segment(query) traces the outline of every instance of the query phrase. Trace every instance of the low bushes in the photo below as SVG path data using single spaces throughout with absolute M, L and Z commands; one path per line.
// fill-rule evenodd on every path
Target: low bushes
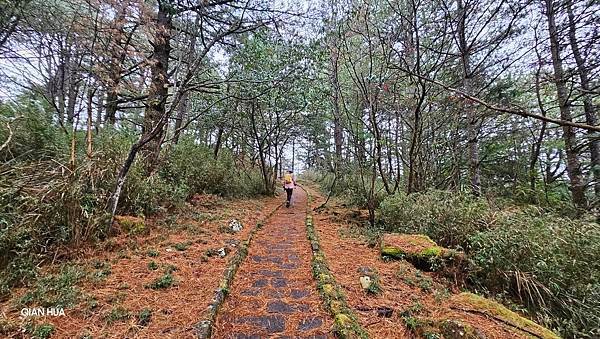
M 440 244 L 449 247 L 462 247 L 467 253 L 470 260 L 470 278 L 474 286 L 488 290 L 491 294 L 511 296 L 514 302 L 524 305 L 538 321 L 558 331 L 566 337 L 599 336 L 597 325 L 600 321 L 600 245 L 600 227 L 583 219 L 572 220 L 546 212 L 539 208 L 530 206 L 492 206 L 487 200 L 455 192 L 431 191 L 408 195 L 399 194 L 385 199 L 380 206 L 380 219 L 386 230 L 405 233 L 421 233 L 427 235 Z
M 405 233 L 424 234 L 428 235 L 437 243 L 446 247 L 468 247 L 468 238 L 476 232 L 488 228 L 493 214 L 488 203 L 482 199 L 476 199 L 466 194 L 444 191 L 431 191 L 426 193 L 416 193 L 408 195 L 398 194 L 386 198 L 380 205 L 380 219 L 386 231 L 395 231 L 399 230 Z
M 0 104 L 0 140 L 5 141 L 11 133 L 11 142 L 0 153 L 0 272 L 0 298 L 7 295 L 12 286 L 26 283 L 36 276 L 36 266 L 43 255 L 51 252 L 54 246 L 107 237 L 108 220 L 107 205 L 115 186 L 116 176 L 138 135 L 124 128 L 117 130 L 107 127 L 93 137 L 93 157 L 86 156 L 85 131 L 75 131 L 75 165 L 70 164 L 72 136 L 52 121 L 48 108 L 43 106 L 41 99 L 22 97 L 17 105 Z M 262 182 L 258 170 L 249 166 L 249 170 L 240 170 L 233 155 L 224 149 L 215 160 L 211 149 L 183 139 L 179 144 L 165 147 L 157 172 L 147 175 L 140 155 L 127 176 L 119 204 L 118 214 L 144 216 L 179 205 L 196 193 L 210 193 L 232 197 L 262 193 Z M 12 122 L 10 131 L 5 127 L 4 120 Z

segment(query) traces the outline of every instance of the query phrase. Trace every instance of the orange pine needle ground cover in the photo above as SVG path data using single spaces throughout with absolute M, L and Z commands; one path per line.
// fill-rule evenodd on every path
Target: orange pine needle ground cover
M 335 201 L 330 201 L 327 207 L 314 215 L 315 227 L 332 273 L 345 294 L 350 308 L 355 312 L 361 324 L 372 338 L 412 338 L 417 336 L 408 327 L 407 320 L 430 319 L 436 320 L 449 319 L 459 320 L 476 328 L 488 338 L 525 338 L 526 336 L 516 332 L 499 322 L 484 315 L 458 311 L 452 308 L 448 298 L 458 291 L 433 274 L 419 271 L 406 261 L 385 261 L 381 259 L 379 246 L 370 247 L 367 240 L 351 225 L 351 221 L 341 222 L 339 216 L 348 215 Z M 361 288 L 359 268 L 368 267 L 376 270 L 382 291 L 378 294 L 369 294 Z M 314 186 L 309 190 L 314 197 L 313 208 L 321 205 L 325 201 Z M 391 309 L 392 313 L 389 318 L 381 315 Z
M 196 196 L 186 208 L 186 213 L 159 217 L 146 221 L 150 231 L 148 235 L 129 236 L 122 234 L 94 246 L 90 245 L 70 251 L 68 263 L 86 272 L 84 277 L 77 285 L 81 292 L 75 307 L 64 309 L 66 316 L 46 316 L 33 319 L 36 323 L 49 323 L 55 326 L 52 338 L 72 338 L 90 335 L 96 338 L 151 337 L 169 337 L 174 338 L 193 337 L 193 327 L 205 317 L 206 309 L 214 294 L 230 256 L 236 251 L 236 243 L 245 240 L 258 221 L 280 204 L 280 198 L 264 198 L 256 200 L 224 200 L 210 196 Z M 22 337 L 19 328 L 28 321 L 20 318 L 19 298 L 33 288 L 20 288 L 13 293 L 10 300 L 2 303 L 0 310 L 0 321 L 16 328 L 10 337 Z M 170 269 L 175 282 L 170 287 L 159 289 L 147 288 L 154 280 L 164 276 Z M 244 227 L 239 233 L 227 233 L 222 230 L 231 219 L 238 219 Z M 148 324 L 140 324 L 140 313 L 144 308 L 152 312 Z M 98 279 L 91 278 L 101 267 L 109 267 L 109 272 L 105 277 Z M 59 263 L 43 267 L 44 274 L 59 271 Z M 226 248 L 231 252 L 226 256 L 212 255 L 218 248 Z M 37 307 L 33 304 L 25 307 Z

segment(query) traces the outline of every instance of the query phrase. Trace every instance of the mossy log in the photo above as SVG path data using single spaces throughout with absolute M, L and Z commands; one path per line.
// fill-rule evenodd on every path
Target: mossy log
M 561 337 L 544 327 L 508 309 L 499 303 L 472 293 L 464 292 L 450 297 L 451 308 L 457 310 L 466 312 L 483 314 L 498 320 L 503 323 L 532 337 L 544 339 L 557 339 Z
M 386 234 L 382 237 L 381 246 L 381 256 L 396 259 L 404 259 L 410 262 L 418 268 L 428 271 L 436 270 L 440 267 L 464 262 L 464 253 L 439 246 L 426 235 L 402 234 Z

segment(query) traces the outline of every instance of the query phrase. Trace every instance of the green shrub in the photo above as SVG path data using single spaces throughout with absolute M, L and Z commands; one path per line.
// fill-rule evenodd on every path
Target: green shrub
M 593 224 L 561 218 L 551 215 L 541 215 L 531 209 L 501 215 L 493 228 L 474 234 L 470 239 L 471 247 L 470 256 L 477 270 L 473 275 L 473 279 L 495 292 L 510 291 L 523 303 L 536 313 L 538 321 L 545 322 L 567 336 L 581 335 L 578 331 L 591 331 L 600 321 L 600 253 L 600 229 L 597 224 Z
M 330 188 L 332 196 L 343 196 L 349 204 L 362 208 L 367 208 L 368 204 L 370 186 L 371 182 L 370 169 L 363 169 L 364 179 L 360 177 L 361 170 L 355 166 L 348 166 L 340 169 L 338 179 L 331 173 L 325 173 L 319 178 L 318 174 L 312 173 L 308 173 L 307 177 L 317 180 L 325 194 L 329 194 Z M 373 196 L 375 207 L 378 207 L 385 196 L 385 192 L 383 184 L 380 179 L 376 179 L 375 184 L 375 188 Z M 335 185 L 332 185 L 335 181 Z
M 26 327 L 27 332 L 31 334 L 32 338 L 39 339 L 43 339 L 50 338 L 55 331 L 55 329 L 54 325 L 47 323 L 42 323 L 44 324 L 35 325 L 31 324 Z
M 387 231 L 426 234 L 439 244 L 450 247 L 459 245 L 467 252 L 470 263 L 470 281 L 479 287 L 488 290 L 490 294 L 512 297 L 512 301 L 523 305 L 542 323 L 558 331 L 566 337 L 599 336 L 596 324 L 600 323 L 600 228 L 597 224 L 585 222 L 586 218 L 573 220 L 547 212 L 547 208 L 528 205 L 510 205 L 503 201 L 503 209 L 493 208 L 486 200 L 459 193 L 440 191 L 432 191 L 407 195 L 399 194 L 386 198 L 380 206 L 380 221 Z
M 428 191 L 430 192 L 415 193 L 408 195 L 401 193 L 388 197 L 380 204 L 380 220 L 385 230 L 413 234 L 425 234 L 441 245 L 448 247 L 460 246 L 464 248 L 468 246 L 468 237 L 478 231 L 487 228 L 492 214 L 489 204 L 483 199 L 474 198 L 466 193 L 442 191 Z
M 161 176 L 168 179 L 172 187 L 186 187 L 188 196 L 198 193 L 216 194 L 223 196 L 244 196 L 255 195 L 263 193 L 263 184 L 259 173 L 256 169 L 247 171 L 238 169 L 232 154 L 226 150 L 221 151 L 217 159 L 214 158 L 214 154 L 212 149 L 196 144 L 190 139 L 183 139 L 169 151 L 166 164 L 160 169 Z
M 0 161 L 4 162 L 13 159 L 37 159 L 41 157 L 57 156 L 64 153 L 67 148 L 65 133 L 55 126 L 52 121 L 52 114 L 53 110 L 45 99 L 38 95 L 34 94 L 26 94 L 17 98 L 15 103 L 0 103 L 0 140 L 7 140 L 9 132 L 5 124 L 9 121 L 13 134 L 12 139 L 5 149 L 0 152 Z
M 74 131 L 76 163 L 70 165 L 70 156 L 72 132 L 68 126 L 66 130 L 51 119 L 55 111 L 42 99 L 34 95 L 25 95 L 16 99 L 16 104 L 0 104 L 0 141 L 8 138 L 6 122 L 10 122 L 13 137 L 9 145 L 0 152 L 0 272 L 0 298 L 6 297 L 12 288 L 36 277 L 36 266 L 53 247 L 107 238 L 110 216 L 107 212 L 107 206 L 116 183 L 116 176 L 139 132 L 134 129 L 128 130 L 125 122 L 118 130 L 106 126 L 93 139 L 93 158 L 86 155 L 85 130 Z M 247 171 L 241 169 L 230 152 L 223 150 L 215 160 L 211 149 L 183 139 L 178 145 L 165 148 L 157 172 L 147 175 L 141 155 L 136 160 L 127 176 L 116 214 L 147 215 L 178 206 L 195 193 L 211 193 L 227 196 L 255 195 L 262 192 L 261 173 L 250 165 Z

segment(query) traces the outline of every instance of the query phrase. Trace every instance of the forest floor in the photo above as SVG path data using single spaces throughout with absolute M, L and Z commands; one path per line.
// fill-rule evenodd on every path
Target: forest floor
M 443 320 L 457 321 L 466 325 L 455 330 L 458 334 L 467 328 L 473 328 L 472 338 L 524 338 L 529 336 L 512 322 L 472 307 L 459 298 L 459 288 L 451 279 L 419 270 L 404 260 L 391 261 L 382 259 L 377 242 L 361 229 L 364 211 L 354 211 L 335 199 L 324 208 L 311 211 L 325 200 L 315 186 L 305 186 L 312 198 L 309 207 L 306 194 L 298 188 L 294 193 L 294 203 L 290 208 L 280 207 L 283 195 L 271 198 L 240 200 L 226 200 L 211 196 L 198 196 L 183 210 L 147 221 L 149 234 L 134 236 L 121 235 L 96 245 L 66 251 L 61 264 L 49 264 L 44 267 L 42 277 L 30 286 L 15 290 L 10 299 L 0 306 L 0 333 L 10 337 L 43 337 L 46 332 L 54 338 L 194 337 L 196 324 L 207 318 L 207 308 L 214 296 L 230 259 L 258 222 L 275 210 L 253 237 L 247 256 L 239 268 L 214 324 L 213 338 L 237 338 L 284 336 L 323 338 L 333 337 L 333 319 L 324 306 L 311 271 L 311 244 L 307 238 L 305 221 L 307 211 L 313 214 L 314 226 L 331 272 L 360 324 L 372 338 L 412 338 L 426 336 L 428 329 Z M 22 317 L 19 312 L 23 307 L 54 306 L 61 304 L 65 309 L 65 316 Z M 380 293 L 366 293 L 359 280 L 364 267 L 377 272 Z M 227 226 L 232 219 L 240 221 L 245 227 L 237 233 L 228 232 Z

